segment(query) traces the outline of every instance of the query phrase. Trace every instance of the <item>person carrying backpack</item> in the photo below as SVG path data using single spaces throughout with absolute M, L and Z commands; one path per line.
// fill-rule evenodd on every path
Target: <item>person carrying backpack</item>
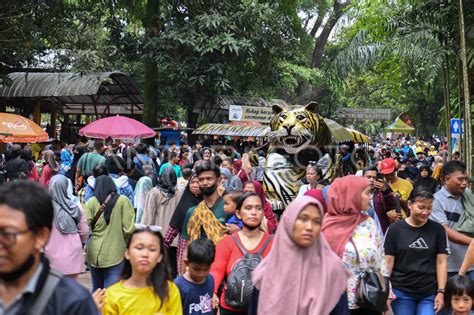
M 252 272 L 266 255 L 267 256 L 271 248 L 272 240 L 271 236 L 259 228 L 261 224 L 264 216 L 262 200 L 256 193 L 249 192 L 241 196 L 238 201 L 236 215 L 243 222 L 243 229 L 225 237 L 217 244 L 215 260 L 211 267 L 211 273 L 214 278 L 214 285 L 215 301 L 217 298 L 217 292 L 220 285 L 225 277 L 227 282 L 224 286 L 220 299 L 220 315 L 239 314 L 246 314 L 251 300 L 254 287 L 252 280 Z

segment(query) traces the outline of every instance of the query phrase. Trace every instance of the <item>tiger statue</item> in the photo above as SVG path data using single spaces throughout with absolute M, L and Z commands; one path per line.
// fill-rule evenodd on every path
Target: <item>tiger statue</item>
M 305 176 L 306 166 L 310 163 L 315 163 L 322 168 L 326 179 L 331 180 L 335 174 L 333 164 L 334 156 L 331 151 L 331 133 L 323 118 L 317 114 L 317 103 L 311 102 L 304 106 L 298 105 L 286 107 L 273 104 L 272 109 L 275 114 L 270 123 L 270 131 L 267 135 L 269 146 L 266 160 L 263 184 L 265 191 L 274 211 L 279 213 L 297 196 L 301 179 Z

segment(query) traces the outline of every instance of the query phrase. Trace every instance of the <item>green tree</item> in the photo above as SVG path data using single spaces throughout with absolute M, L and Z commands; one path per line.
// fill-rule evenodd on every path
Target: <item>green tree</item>
M 154 127 L 157 120 L 157 110 L 159 102 L 159 97 L 158 66 L 149 55 L 144 57 L 143 65 L 144 73 L 144 97 L 143 118 L 143 122 Z M 147 0 L 145 22 L 144 21 L 146 41 L 151 40 L 159 36 L 160 28 L 159 18 L 160 10 L 160 0 Z
M 269 94 L 268 87 L 275 89 L 281 82 L 280 69 L 285 67 L 285 62 L 297 59 L 293 48 L 298 46 L 296 32 L 289 26 L 293 25 L 291 16 L 281 14 L 276 6 L 266 3 L 233 1 L 229 0 L 212 0 L 192 1 L 182 1 L 178 7 L 171 1 L 163 11 L 168 15 L 163 18 L 165 22 L 159 36 L 152 39 L 147 47 L 150 55 L 158 65 L 160 76 L 160 84 L 174 90 L 174 93 L 186 107 L 188 114 L 188 121 L 191 126 L 197 125 L 198 115 L 192 111 L 199 101 L 209 101 L 212 105 L 217 94 L 249 95 L 264 91 Z
M 449 108 L 451 98 L 456 94 L 456 90 L 451 87 L 456 85 L 456 68 L 459 48 L 457 14 L 457 8 L 455 4 L 441 3 L 437 1 L 407 1 L 388 4 L 382 1 L 371 1 L 370 6 L 367 2 L 355 5 L 352 11 L 356 21 L 346 33 L 346 48 L 338 52 L 333 62 L 333 67 L 341 79 L 345 79 L 350 73 L 365 73 L 374 69 L 381 63 L 391 60 L 397 63 L 400 67 L 401 79 L 405 86 L 405 91 L 411 91 L 406 86 L 418 82 L 418 91 L 424 91 L 424 96 L 409 107 L 414 116 L 418 113 L 427 114 L 439 111 L 439 99 L 433 99 L 432 95 L 441 95 L 438 91 L 442 90 L 444 95 L 444 106 Z M 422 129 L 426 125 L 421 125 L 421 131 L 427 135 L 428 129 Z M 419 105 L 426 102 L 427 106 Z M 428 114 L 421 117 L 430 117 Z

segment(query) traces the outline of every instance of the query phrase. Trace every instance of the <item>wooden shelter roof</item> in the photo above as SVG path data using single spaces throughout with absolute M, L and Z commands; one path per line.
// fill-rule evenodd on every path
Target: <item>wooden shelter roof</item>
M 15 72 L 7 75 L 6 79 L 0 82 L 0 98 L 8 99 L 9 106 L 15 106 L 15 100 L 36 99 L 47 100 L 59 105 L 60 111 L 64 114 L 83 114 L 106 115 L 122 114 L 129 115 L 142 114 L 144 100 L 134 80 L 129 76 L 120 72 L 103 72 L 87 74 L 79 73 L 39 73 Z

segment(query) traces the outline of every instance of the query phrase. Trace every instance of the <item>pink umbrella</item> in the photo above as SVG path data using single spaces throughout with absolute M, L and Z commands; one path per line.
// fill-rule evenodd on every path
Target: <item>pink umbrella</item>
M 94 138 L 106 139 L 110 137 L 113 139 L 122 139 L 145 138 L 155 137 L 156 132 L 144 124 L 134 119 L 116 115 L 118 116 L 107 117 L 93 122 L 79 130 L 79 135 Z

